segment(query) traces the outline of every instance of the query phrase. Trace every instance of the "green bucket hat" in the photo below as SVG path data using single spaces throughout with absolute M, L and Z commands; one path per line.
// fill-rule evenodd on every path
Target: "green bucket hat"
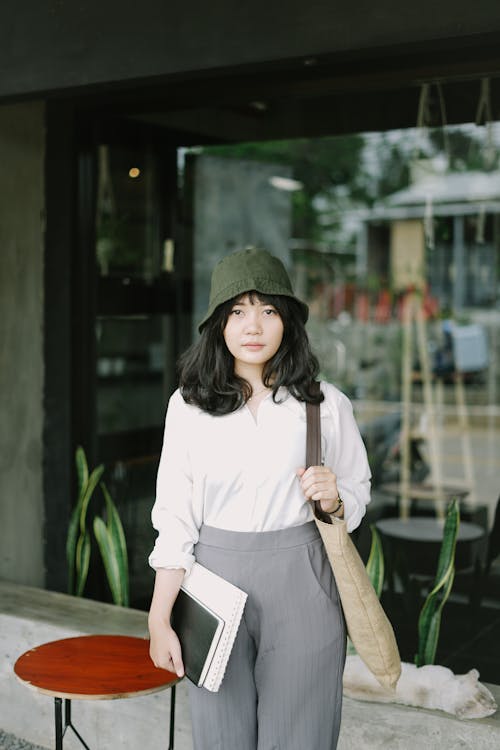
M 257 248 L 247 248 L 224 257 L 215 267 L 212 274 L 209 304 L 207 312 L 199 324 L 198 328 L 200 332 L 205 324 L 219 305 L 237 296 L 253 290 L 264 294 L 288 296 L 296 300 L 299 304 L 304 324 L 308 318 L 308 306 L 294 295 L 290 280 L 282 261 L 265 250 Z

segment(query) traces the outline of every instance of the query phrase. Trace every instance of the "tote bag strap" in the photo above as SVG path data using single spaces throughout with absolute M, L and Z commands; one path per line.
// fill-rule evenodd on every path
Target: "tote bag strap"
M 320 404 L 316 404 L 306 403 L 307 436 L 306 441 L 306 467 L 321 465 L 321 432 L 320 409 Z M 330 524 L 332 523 L 332 519 L 330 515 L 321 509 L 320 501 L 314 501 L 314 511 L 316 518 Z

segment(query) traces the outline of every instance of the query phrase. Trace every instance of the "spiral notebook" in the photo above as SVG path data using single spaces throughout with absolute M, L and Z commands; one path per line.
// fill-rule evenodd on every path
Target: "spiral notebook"
M 172 625 L 180 640 L 186 676 L 196 685 L 217 693 L 221 684 L 242 616 L 247 596 L 245 592 L 203 566 L 195 562 L 189 574 L 185 577 L 172 611 Z

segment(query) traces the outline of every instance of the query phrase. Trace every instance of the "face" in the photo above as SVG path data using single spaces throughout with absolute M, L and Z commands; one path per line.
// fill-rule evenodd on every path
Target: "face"
M 266 362 L 270 360 L 279 349 L 283 336 L 283 322 L 275 307 L 270 304 L 261 302 L 255 294 L 251 299 L 247 293 L 237 300 L 233 305 L 223 332 L 225 342 L 234 359 L 235 365 L 235 372 L 243 376 L 252 370 L 261 372 Z

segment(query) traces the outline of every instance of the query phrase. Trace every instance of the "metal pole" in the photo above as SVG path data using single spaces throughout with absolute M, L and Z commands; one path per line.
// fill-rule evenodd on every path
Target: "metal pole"
M 62 699 L 58 697 L 54 697 L 55 719 L 55 750 L 62 750 L 63 746 L 63 738 L 62 715 Z
M 170 701 L 170 715 L 169 738 L 169 743 L 168 750 L 174 750 L 174 742 L 175 720 L 175 713 L 176 691 L 176 687 L 174 684 L 171 688 Z
M 64 710 L 65 718 L 64 733 L 68 726 L 71 726 L 71 700 L 69 699 L 64 699 Z
M 405 519 L 409 518 L 410 500 L 410 449 L 412 378 L 413 326 L 414 315 L 413 310 L 415 302 L 414 292 L 406 293 L 403 303 L 403 340 L 402 363 L 402 417 L 400 443 L 400 505 L 399 510 L 401 518 Z

